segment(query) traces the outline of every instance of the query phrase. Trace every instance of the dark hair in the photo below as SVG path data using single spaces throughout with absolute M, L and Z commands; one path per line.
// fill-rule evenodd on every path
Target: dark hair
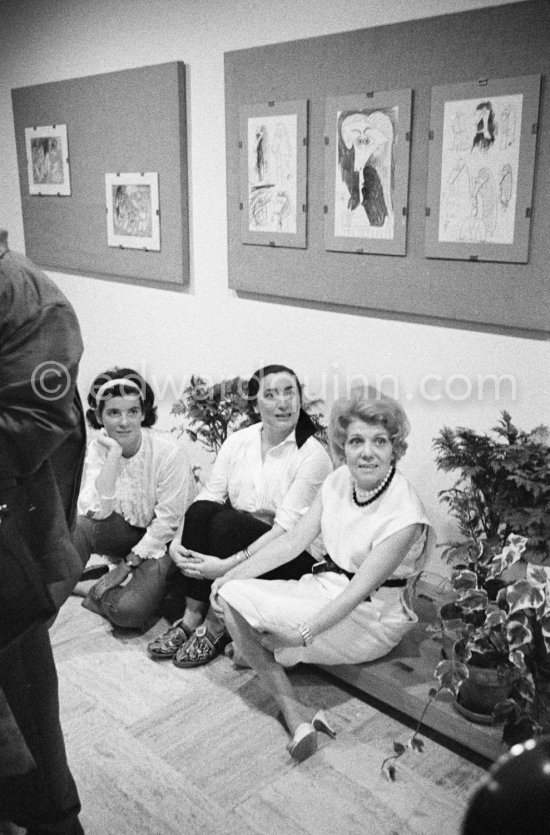
M 272 374 L 287 373 L 294 379 L 298 390 L 300 401 L 300 407 L 298 419 L 295 429 L 295 435 L 297 446 L 300 448 L 310 436 L 315 434 L 316 428 L 313 422 L 302 406 L 303 398 L 303 387 L 295 372 L 287 366 L 276 364 L 270 364 L 259 369 L 252 375 L 247 384 L 248 411 L 251 418 L 254 422 L 258 422 L 257 407 L 257 397 L 259 390 L 261 381 L 267 376 Z
M 90 425 L 96 429 L 100 429 L 102 425 L 97 418 L 97 414 L 101 416 L 108 397 L 117 396 L 133 396 L 138 392 L 140 396 L 140 401 L 143 412 L 142 426 L 147 427 L 153 426 L 157 419 L 157 409 L 154 403 L 154 393 L 149 385 L 138 372 L 130 368 L 120 368 L 116 367 L 102 372 L 95 377 L 90 387 L 87 399 L 90 408 L 86 412 L 86 417 Z M 100 390 L 112 380 L 118 381 L 110 386 L 98 397 Z
M 344 449 L 349 424 L 356 419 L 369 424 L 379 424 L 385 427 L 393 446 L 393 460 L 397 461 L 403 456 L 407 448 L 406 438 L 410 431 L 410 424 L 402 407 L 390 397 L 374 398 L 368 393 L 358 393 L 350 398 L 341 398 L 334 403 L 331 412 L 328 431 L 330 445 L 335 459 L 342 462 L 345 460 Z

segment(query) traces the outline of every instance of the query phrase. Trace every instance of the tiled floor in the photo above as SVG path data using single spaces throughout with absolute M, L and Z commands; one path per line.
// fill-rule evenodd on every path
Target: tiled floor
M 297 668 L 292 675 L 303 700 L 314 708 L 324 707 L 339 734 L 335 740 L 320 736 L 318 753 L 302 764 L 293 764 L 285 748 L 287 737 L 271 698 L 260 692 L 256 677 L 248 670 L 237 669 L 223 656 L 205 667 L 182 671 L 169 662 L 152 662 L 146 652 L 146 643 L 166 625 L 161 621 L 146 635 L 117 631 L 99 617 L 81 608 L 81 599 L 73 597 L 65 604 L 51 633 L 59 671 L 63 721 L 69 758 L 83 803 L 82 819 L 87 835 L 227 835 L 311 833 L 317 835 L 389 835 L 406 833 L 456 835 L 469 796 L 485 771 L 427 738 L 421 755 L 408 751 L 399 762 L 397 782 L 389 783 L 379 769 L 384 758 L 392 752 L 394 739 L 406 742 L 412 731 L 354 696 L 313 668 Z

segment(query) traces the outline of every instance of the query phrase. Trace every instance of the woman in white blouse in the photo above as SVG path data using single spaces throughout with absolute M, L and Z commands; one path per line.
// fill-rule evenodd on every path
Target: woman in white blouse
M 141 628 L 157 610 L 165 592 L 166 576 L 171 563 L 167 548 L 179 527 L 187 504 L 190 485 L 190 468 L 183 447 L 172 438 L 155 432 L 150 427 L 157 421 L 152 389 L 135 370 L 124 368 L 107 370 L 95 378 L 89 392 L 87 418 L 92 427 L 101 430 L 88 446 L 83 481 L 78 503 L 78 514 L 74 543 L 85 566 L 91 554 L 105 555 L 115 564 L 90 590 L 82 605 L 104 616 L 117 626 Z
M 169 630 L 150 643 L 148 649 L 153 658 L 172 658 L 176 666 L 187 667 L 206 663 L 216 656 L 223 646 L 225 633 L 223 622 L 211 612 L 206 615 L 212 581 L 294 527 L 311 505 L 320 486 L 333 467 L 327 452 L 314 436 L 315 426 L 302 407 L 302 389 L 295 372 L 283 365 L 270 365 L 256 371 L 249 382 L 247 393 L 251 415 L 256 423 L 233 433 L 222 446 L 206 484 L 186 513 L 182 537 L 174 540 L 169 552 L 179 570 L 175 579 L 180 588 L 179 610 L 183 615 Z M 322 545 L 315 541 L 281 568 L 268 574 L 267 578 L 296 579 L 311 570 L 312 556 L 316 558 L 322 553 Z
M 404 598 L 406 579 L 423 565 L 432 543 L 431 526 L 418 495 L 403 474 L 396 470 L 396 463 L 405 452 L 409 425 L 402 407 L 388 398 L 377 400 L 360 397 L 336 402 L 331 414 L 329 433 L 334 455 L 344 463 L 328 476 L 307 515 L 289 532 L 261 550 L 255 560 L 241 564 L 213 583 L 213 606 L 217 594 L 223 608 L 224 618 L 237 650 L 258 673 L 261 683 L 277 701 L 292 738 L 287 748 L 294 759 L 303 760 L 317 749 L 317 729 L 335 735 L 321 710 L 310 720 L 307 709 L 300 702 L 283 668 L 300 662 L 330 665 L 371 661 L 390 652 L 417 620 Z M 295 582 L 252 579 L 290 560 L 321 533 L 329 555 L 315 571 Z

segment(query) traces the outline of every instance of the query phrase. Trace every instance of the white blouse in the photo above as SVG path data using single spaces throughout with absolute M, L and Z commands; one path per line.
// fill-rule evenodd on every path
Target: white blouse
M 121 457 L 115 487 L 115 494 L 113 499 L 100 497 L 96 488 L 96 481 L 102 470 L 109 451 L 94 438 L 88 446 L 83 480 L 78 502 L 78 513 L 98 520 L 105 519 L 114 512 L 118 513 L 131 525 L 147 529 L 142 539 L 132 550 L 142 558 L 158 559 L 165 554 L 167 544 L 173 539 L 189 503 L 192 479 L 189 462 L 183 446 L 172 438 L 144 427 L 140 449 L 130 458 Z
M 369 552 L 389 536 L 412 524 L 423 524 L 426 536 L 416 543 L 392 575 L 394 579 L 406 578 L 420 569 L 428 556 L 434 541 L 433 529 L 420 499 L 406 478 L 397 470 L 388 488 L 379 499 L 364 507 L 356 505 L 352 496 L 353 484 L 351 474 L 347 466 L 343 464 L 327 478 L 322 487 L 322 536 L 328 553 L 335 563 L 348 572 L 355 573 L 368 556 Z
M 302 515 L 306 513 L 325 478 L 333 469 L 328 453 L 315 438 L 309 437 L 301 447 L 297 447 L 294 431 L 279 444 L 268 451 L 263 462 L 261 452 L 261 422 L 232 433 L 222 445 L 205 486 L 200 492 L 196 499 L 223 503 L 228 499 L 235 509 L 248 512 L 271 526 L 276 523 L 286 531 L 292 528 Z M 322 547 L 317 542 L 316 552 L 322 553 Z

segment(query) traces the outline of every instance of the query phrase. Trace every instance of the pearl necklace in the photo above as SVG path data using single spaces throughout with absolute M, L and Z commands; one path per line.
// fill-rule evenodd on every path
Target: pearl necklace
M 395 473 L 395 468 L 393 465 L 382 482 L 379 486 L 369 491 L 363 491 L 355 485 L 353 487 L 353 500 L 356 505 L 360 507 L 365 507 L 373 502 L 388 488 Z

